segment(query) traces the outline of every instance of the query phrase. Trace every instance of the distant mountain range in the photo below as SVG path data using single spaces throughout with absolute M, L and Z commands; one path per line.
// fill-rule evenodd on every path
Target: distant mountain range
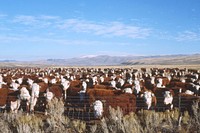
M 200 64 L 200 54 L 194 54 L 190 55 L 168 55 L 148 56 L 110 56 L 106 55 L 90 56 L 86 56 L 77 58 L 61 59 L 51 59 L 35 61 L 30 62 L 28 61 L 20 62 L 22 61 L 8 60 L 2 60 L 0 61 L 1 65 L 3 63 L 9 65 L 24 65 L 31 66 L 29 65 L 35 66 L 39 65 L 48 66 L 92 66 L 121 65 L 168 65 L 185 65 L 196 64 Z

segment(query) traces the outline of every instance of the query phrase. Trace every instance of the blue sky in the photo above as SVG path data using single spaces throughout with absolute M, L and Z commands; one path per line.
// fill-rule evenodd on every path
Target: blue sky
M 36 60 L 52 58 L 65 58 L 80 57 L 90 55 L 157 55 L 180 54 L 191 54 L 200 53 L 200 0 L 14 0 L 0 0 L 0 43 L 1 49 L 0 56 L 0 60 L 8 59 L 21 60 Z

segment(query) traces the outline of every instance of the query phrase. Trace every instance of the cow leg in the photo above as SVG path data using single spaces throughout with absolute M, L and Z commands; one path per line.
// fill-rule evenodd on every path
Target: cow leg
M 31 102 L 27 101 L 26 106 L 26 111 L 28 116 L 28 112 L 30 111 L 30 106 L 29 108 L 30 104 L 29 103 Z
M 64 100 L 66 100 L 67 96 L 67 90 L 64 90 Z
M 32 99 L 30 103 L 30 112 L 33 113 L 34 112 L 34 108 L 36 104 L 37 100 L 37 98 L 35 96 L 34 98 L 30 98 Z

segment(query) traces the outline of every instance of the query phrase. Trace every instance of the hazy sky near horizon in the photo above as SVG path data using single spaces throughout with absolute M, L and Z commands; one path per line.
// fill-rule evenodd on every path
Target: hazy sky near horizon
M 17 60 L 35 60 L 53 58 L 67 58 L 91 55 L 157 55 L 180 54 L 191 54 L 200 53 L 200 0 L 14 0 L 0 0 L 0 43 L 1 49 L 0 56 L 0 60 L 8 59 Z

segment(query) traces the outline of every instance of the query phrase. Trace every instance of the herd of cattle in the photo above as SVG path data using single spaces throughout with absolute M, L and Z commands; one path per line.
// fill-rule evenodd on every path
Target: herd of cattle
M 95 118 L 98 118 L 108 114 L 109 106 L 115 108 L 120 107 L 125 115 L 131 112 L 135 112 L 142 109 L 161 111 L 172 110 L 178 108 L 183 111 L 187 110 L 191 113 L 191 106 L 194 101 L 198 101 L 200 98 L 200 71 L 193 69 L 164 68 L 162 69 L 155 68 L 147 69 L 143 68 L 139 69 L 129 68 L 0 68 L 0 107 L 1 111 L 5 111 L 16 113 L 21 109 L 28 112 L 41 111 L 45 112 L 48 104 L 51 102 L 54 97 L 64 101 L 67 113 L 73 108 L 80 108 L 87 112 L 92 111 Z

